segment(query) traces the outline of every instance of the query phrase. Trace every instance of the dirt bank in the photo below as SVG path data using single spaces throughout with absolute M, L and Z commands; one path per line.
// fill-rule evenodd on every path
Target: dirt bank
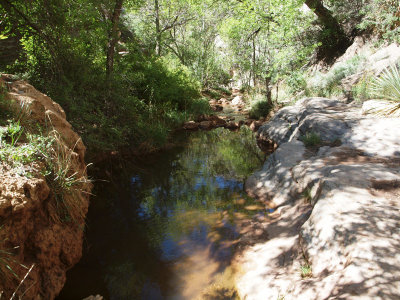
M 30 124 L 38 124 L 42 129 L 56 137 L 57 143 L 57 149 L 51 148 L 59 158 L 60 166 L 53 166 L 64 172 L 65 177 L 70 179 L 74 178 L 74 187 L 60 193 L 55 184 L 49 178 L 43 161 L 39 160 L 19 167 L 11 166 L 4 161 L 0 163 L 0 211 L 2 263 L 10 267 L 13 271 L 3 274 L 0 284 L 0 291 L 5 299 L 9 299 L 15 291 L 17 298 L 23 295 L 23 299 L 54 299 L 63 287 L 66 277 L 66 271 L 79 261 L 81 255 L 84 230 L 84 217 L 87 213 L 91 184 L 87 179 L 84 158 L 86 148 L 79 137 L 72 129 L 71 125 L 67 122 L 65 113 L 59 105 L 24 81 L 15 81 L 9 76 L 3 75 L 0 80 L 0 84 L 6 91 L 6 101 L 11 101 L 14 107 L 23 108 L 28 116 Z M 61 200 L 63 205 L 74 203 L 76 216 L 60 214 Z

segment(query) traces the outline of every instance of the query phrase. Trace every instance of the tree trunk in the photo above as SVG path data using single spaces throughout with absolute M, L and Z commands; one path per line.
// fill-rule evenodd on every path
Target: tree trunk
M 253 48 L 252 59 L 253 82 L 254 87 L 256 87 L 256 55 L 255 40 L 255 36 L 253 36 L 252 45 Z
M 109 40 L 107 52 L 106 69 L 106 74 L 107 78 L 109 78 L 113 72 L 114 66 L 115 47 L 119 39 L 119 34 L 118 27 L 120 15 L 122 10 L 123 0 L 116 0 L 116 2 L 114 10 L 111 21 L 112 25 L 111 30 L 109 36 Z
M 159 1 L 157 0 L 155 0 L 155 17 L 156 35 L 156 52 L 159 57 L 161 54 L 161 31 L 160 27 L 159 8 Z
M 329 53 L 325 53 L 329 56 L 330 55 L 334 56 L 338 54 L 342 54 L 351 43 L 350 39 L 346 34 L 339 22 L 334 18 L 332 14 L 323 4 L 322 0 L 304 0 L 304 3 L 314 12 L 317 17 L 323 28 L 327 33 L 325 37 L 324 35 L 322 40 L 323 46 Z
M 265 79 L 266 95 L 267 100 L 268 104 L 272 107 L 272 91 L 270 85 L 271 81 L 271 77 L 269 76 L 268 75 Z

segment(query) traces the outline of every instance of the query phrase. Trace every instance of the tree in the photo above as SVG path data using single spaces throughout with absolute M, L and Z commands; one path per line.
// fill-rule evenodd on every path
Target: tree
M 322 26 L 325 33 L 322 38 L 323 47 L 322 48 L 323 52 L 320 52 L 320 56 L 328 57 L 326 58 L 330 59 L 343 53 L 351 43 L 350 38 L 346 34 L 344 30 L 341 25 L 328 9 L 323 5 L 322 0 L 305 0 L 304 2 L 315 14 L 318 18 L 318 20 Z
M 109 78 L 114 68 L 114 62 L 115 48 L 120 36 L 119 30 L 118 29 L 120 16 L 122 10 L 123 0 L 116 0 L 114 9 L 111 20 L 111 29 L 109 34 L 109 38 L 107 54 L 106 65 L 106 72 L 107 78 Z

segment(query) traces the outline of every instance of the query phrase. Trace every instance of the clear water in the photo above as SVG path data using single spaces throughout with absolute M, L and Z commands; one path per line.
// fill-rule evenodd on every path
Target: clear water
M 177 139 L 179 146 L 154 155 L 133 159 L 129 162 L 115 162 L 107 166 L 108 181 L 97 181 L 95 188 L 96 197 L 92 198 L 89 213 L 84 255 L 80 263 L 67 273 L 67 283 L 58 299 L 82 299 L 90 295 L 100 294 L 107 299 L 231 299 L 236 297 L 231 278 L 231 260 L 240 235 L 237 226 L 238 221 L 266 211 L 246 195 L 243 186 L 245 178 L 262 165 L 265 156 L 257 148 L 253 135 L 246 127 L 237 132 L 222 129 L 185 133 Z

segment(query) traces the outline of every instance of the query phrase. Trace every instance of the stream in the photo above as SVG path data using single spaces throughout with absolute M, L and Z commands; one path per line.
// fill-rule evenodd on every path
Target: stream
M 156 154 L 133 158 L 128 161 L 115 160 L 105 166 L 107 180 L 96 182 L 87 219 L 87 225 L 83 256 L 80 262 L 68 272 L 66 285 L 57 299 L 82 299 L 91 295 L 101 295 L 106 299 L 231 299 L 237 298 L 233 279 L 234 269 L 232 258 L 240 237 L 238 225 L 241 221 L 265 213 L 265 209 L 247 196 L 244 190 L 244 180 L 263 164 L 265 156 L 258 148 L 252 133 L 247 127 L 242 127 L 237 133 L 221 128 L 210 131 L 180 132 L 174 139 L 175 147 Z

